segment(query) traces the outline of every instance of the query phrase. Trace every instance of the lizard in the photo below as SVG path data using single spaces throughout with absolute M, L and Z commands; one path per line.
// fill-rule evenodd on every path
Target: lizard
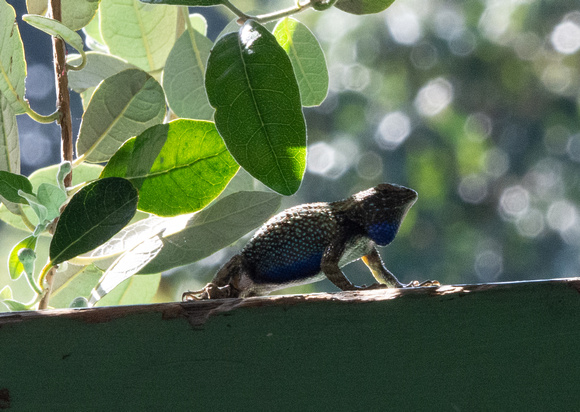
M 394 184 L 383 183 L 339 201 L 331 202 L 308 203 L 287 209 L 268 220 L 254 235 L 240 253 L 234 256 L 218 270 L 212 281 L 201 290 L 183 292 L 182 300 L 247 297 L 266 294 L 278 289 L 318 281 L 326 277 L 342 291 L 425 286 L 438 286 L 438 281 L 412 282 L 406 285 L 401 282 L 385 267 L 376 246 L 385 246 L 392 242 L 407 212 L 417 199 L 417 192 L 409 188 Z M 357 286 L 350 282 L 340 268 L 345 265 L 361 258 L 377 281 L 369 286 Z

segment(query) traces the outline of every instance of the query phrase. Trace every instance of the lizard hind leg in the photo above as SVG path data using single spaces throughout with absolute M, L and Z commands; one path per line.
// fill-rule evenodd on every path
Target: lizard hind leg
M 210 283 L 207 284 L 203 289 L 196 291 L 187 291 L 182 294 L 182 301 L 213 299 L 232 298 L 236 298 L 240 296 L 241 291 L 239 287 L 239 281 L 242 273 L 246 267 L 245 258 L 239 254 L 234 256 L 225 264 L 218 271 Z

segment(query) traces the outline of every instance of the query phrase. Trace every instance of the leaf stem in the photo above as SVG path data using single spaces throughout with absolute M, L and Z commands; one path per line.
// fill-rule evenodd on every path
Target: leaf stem
M 32 224 L 24 212 L 24 211 L 21 204 L 18 205 L 19 214 L 21 218 L 22 221 L 29 230 L 34 231 L 36 227 L 34 226 L 36 225 Z
M 51 264 L 53 263 L 49 261 L 42 270 L 42 271 L 39 277 L 39 284 L 42 289 L 39 296 L 41 296 L 38 308 L 40 310 L 48 308 L 48 304 L 52 287 L 53 280 L 54 274 L 56 267 Z M 46 288 L 43 286 L 46 281 Z
M 25 111 L 28 116 L 34 120 L 40 123 L 51 123 L 58 120 L 60 116 L 60 111 L 56 111 L 48 115 L 42 115 L 34 111 L 30 106 L 27 101 L 22 104 Z
M 253 20 L 260 23 L 264 23 L 276 20 L 298 13 L 314 6 L 314 2 L 312 0 L 308 0 L 303 3 L 297 2 L 296 6 L 274 12 L 255 16 L 249 15 L 243 12 L 235 6 L 228 0 L 222 0 L 222 4 L 232 11 L 235 14 L 239 17 L 238 22 L 243 23 L 248 20 Z

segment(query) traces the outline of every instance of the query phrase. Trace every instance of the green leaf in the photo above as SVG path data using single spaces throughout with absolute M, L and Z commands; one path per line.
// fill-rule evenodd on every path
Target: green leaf
M 85 267 L 68 264 L 65 270 L 57 270 L 54 278 L 50 300 L 50 306 L 64 308 L 69 307 L 76 297 L 81 297 L 88 298 L 91 291 L 97 283 L 104 271 L 92 264 Z
M 45 218 L 46 220 L 50 221 L 59 216 L 60 214 L 60 208 L 64 203 L 67 199 L 66 193 L 61 189 L 53 184 L 44 183 L 39 186 L 37 193 L 37 198 L 40 203 L 46 208 L 47 214 Z
M 51 166 L 40 169 L 32 173 L 28 178 L 32 184 L 33 191 L 37 190 L 42 183 L 54 184 L 57 180 L 56 177 L 61 165 L 51 165 Z M 72 183 L 73 186 L 92 180 L 97 179 L 102 170 L 102 166 L 83 163 L 74 169 Z M 14 215 L 8 211 L 4 204 L 0 208 L 0 219 L 14 227 L 23 230 L 30 231 L 24 224 L 19 216 Z M 22 205 L 23 212 L 33 224 L 39 223 L 35 214 L 28 205 Z
M 163 245 L 159 235 L 155 235 L 146 239 L 133 248 L 122 254 L 108 269 L 91 292 L 89 300 L 89 305 L 93 305 L 100 300 L 123 282 L 127 280 L 140 270 L 158 254 Z
M 136 67 L 115 56 L 98 52 L 86 52 L 87 64 L 81 71 L 68 71 L 69 87 L 79 93 L 89 88 L 98 86 L 100 82 L 124 70 Z M 67 63 L 74 66 L 78 66 L 82 62 L 82 57 L 77 54 L 67 56 Z
M 84 45 L 81 36 L 69 28 L 59 21 L 39 15 L 28 14 L 22 16 L 22 19 L 34 27 L 50 35 L 59 37 L 71 46 L 76 49 L 79 53 L 83 51 Z
M 27 204 L 27 200 L 25 198 L 18 194 L 19 190 L 29 194 L 33 194 L 32 188 L 32 184 L 29 179 L 24 176 L 4 171 L 0 171 L 0 197 L 14 203 L 18 203 Z
M 14 111 L 8 102 L 4 95 L 0 94 L 0 170 L 11 172 L 16 174 L 20 173 L 20 153 L 18 133 L 16 118 Z
M 343 11 L 353 14 L 360 15 L 367 14 L 378 13 L 388 8 L 395 0 L 337 0 L 334 6 Z
M 211 206 L 192 216 L 182 216 L 166 222 L 167 227 L 163 233 L 163 247 L 154 259 L 139 272 L 144 274 L 161 272 L 179 266 L 191 263 L 206 257 L 229 245 L 251 230 L 260 225 L 276 212 L 280 205 L 280 196 L 270 192 L 237 192 L 218 201 Z
M 85 156 L 85 161 L 92 162 L 106 162 L 120 146 L 129 138 L 137 135 L 149 127 L 159 123 L 163 120 L 166 110 L 164 93 L 158 82 L 148 74 L 138 69 L 128 69 L 105 79 L 95 91 L 84 114 L 77 142 L 77 154 Z
M 97 302 L 95 306 L 100 307 L 104 306 L 142 304 L 151 303 L 159 287 L 161 278 L 161 274 L 154 274 L 156 275 L 140 276 L 133 276 L 123 282 L 111 292 Z
M 14 9 L 4 1 L 0 1 L 0 92 L 7 100 L 15 114 L 24 114 L 28 104 L 23 100 L 25 93 L 26 63 L 24 56 L 24 50 L 17 23 Z
M 4 299 L 0 301 L 12 312 L 19 311 L 24 311 L 31 310 L 29 306 L 21 302 L 10 299 Z
M 221 5 L 223 1 L 219 0 L 139 0 L 144 3 L 161 4 L 176 5 L 195 6 L 199 6 L 203 7 L 208 6 Z
M 100 12 L 97 12 L 95 16 L 82 30 L 85 35 L 85 42 L 88 47 L 93 50 L 96 50 L 107 53 L 108 49 L 105 45 L 105 43 L 102 37 L 100 29 Z
M 177 7 L 143 4 L 136 0 L 102 0 L 100 8 L 101 23 L 100 30 L 102 37 L 111 53 L 124 59 L 148 72 L 159 70 L 164 66 L 166 58 L 175 41 L 175 34 L 177 30 Z
M 96 181 L 86 186 L 74 195 L 60 217 L 52 240 L 50 245 L 49 254 L 52 265 L 56 265 L 69 259 L 91 250 L 104 243 L 125 226 L 135 214 L 138 197 L 137 191 L 131 183 L 125 179 L 113 177 Z
M 190 25 L 191 23 L 192 28 L 204 36 L 207 37 L 207 22 L 204 16 L 198 13 L 194 13 L 189 15 Z
M 208 38 L 194 30 L 186 30 L 180 37 L 175 44 L 168 57 L 163 74 L 163 85 L 170 108 L 177 116 L 184 118 L 207 120 L 211 119 L 214 111 L 207 99 L 204 80 L 205 70 L 212 43 Z
M 120 156 L 113 157 L 103 171 L 102 176 L 112 176 L 127 177 L 139 190 L 139 209 L 162 216 L 172 216 L 197 211 L 205 206 L 218 196 L 236 173 L 239 167 L 227 150 L 213 123 L 205 121 L 182 119 L 168 123 L 151 127 L 136 138 L 130 154 L 130 143 L 123 147 Z
M 243 25 L 238 32 L 225 35 L 216 43 L 210 55 L 206 73 L 206 88 L 210 103 L 216 109 L 215 118 L 217 128 L 236 161 L 252 175 L 277 192 L 287 195 L 293 194 L 299 187 L 305 170 L 306 152 L 306 129 L 301 107 L 299 88 L 288 56 L 269 31 L 251 19 Z
M 0 290 L 0 301 L 4 300 L 5 299 L 12 299 L 12 297 L 13 297 L 11 288 L 7 285 Z
M 324 55 L 321 47 L 313 33 L 303 24 L 291 18 L 286 18 L 279 21 L 274 30 L 273 33 L 279 43 L 289 56 L 297 79 L 300 91 L 302 106 L 316 106 L 321 104 L 324 100 L 328 92 L 329 80 L 328 72 Z
M 79 30 L 89 23 L 97 11 L 100 0 L 61 0 L 61 5 L 62 23 L 70 29 L 74 31 Z M 46 13 L 48 5 L 48 0 L 28 0 L 26 1 L 28 13 L 32 14 L 43 15 Z
M 9 274 L 12 280 L 15 280 L 19 278 L 25 270 L 24 266 L 20 260 L 18 254 L 21 250 L 26 249 L 34 250 L 36 246 L 37 237 L 33 236 L 28 236 L 13 247 L 9 254 L 8 263 Z

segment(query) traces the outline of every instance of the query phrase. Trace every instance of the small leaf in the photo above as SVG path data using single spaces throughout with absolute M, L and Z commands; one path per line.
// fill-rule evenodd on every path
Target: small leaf
M 139 190 L 139 210 L 163 216 L 172 216 L 197 211 L 205 206 L 218 196 L 235 174 L 239 167 L 227 150 L 213 123 L 205 121 L 182 119 L 165 124 L 151 127 L 136 138 L 129 156 L 130 143 L 124 145 L 119 156 L 114 156 L 103 171 L 102 176 L 116 176 L 128 178 Z
M 135 0 L 102 0 L 100 7 L 100 32 L 111 53 L 122 58 L 148 72 L 159 70 L 163 68 L 167 56 L 175 41 L 175 34 L 177 30 L 177 8 L 173 7 L 158 5 L 153 6 L 141 3 Z
M 378 13 L 388 8 L 395 0 L 337 0 L 334 6 L 341 10 L 352 14 L 359 15 L 367 14 Z
M 57 183 L 59 188 L 64 192 L 66 191 L 66 187 L 64 181 L 66 177 L 72 170 L 72 165 L 70 161 L 63 161 L 59 166 L 58 172 L 56 177 Z
M 89 88 L 98 86 L 100 82 L 126 69 L 134 68 L 136 67 L 123 60 L 114 56 L 97 52 L 86 52 L 87 63 L 83 70 L 77 71 L 71 71 L 68 73 L 69 87 L 79 93 Z M 82 57 L 77 54 L 67 56 L 67 63 L 72 65 L 77 66 L 81 63 Z
M 250 20 L 241 27 L 238 33 L 227 34 L 218 40 L 211 52 L 206 73 L 206 88 L 210 103 L 216 109 L 215 118 L 216 125 L 230 152 L 241 166 L 266 185 L 282 194 L 291 195 L 299 188 L 305 169 L 306 153 L 306 129 L 301 107 L 300 94 L 290 59 L 271 33 L 264 27 Z
M 159 253 L 163 245 L 163 243 L 157 234 L 144 240 L 133 248 L 124 253 L 109 267 L 91 293 L 89 300 L 89 305 L 93 305 L 123 282 L 138 272 Z
M 61 189 L 53 184 L 44 183 L 39 186 L 37 193 L 37 198 L 40 203 L 46 208 L 47 213 L 45 219 L 51 221 L 60 215 L 60 207 L 64 204 L 67 199 L 66 193 Z
M 18 259 L 22 265 L 24 273 L 28 274 L 30 276 L 34 275 L 34 265 L 36 258 L 36 254 L 34 250 L 29 248 L 22 248 L 17 252 Z
M 28 305 L 21 302 L 10 299 L 5 299 L 0 301 L 12 312 L 21 311 L 26 311 L 31 309 Z
M 8 262 L 8 266 L 10 277 L 14 280 L 19 278 L 25 270 L 23 263 L 19 260 L 19 251 L 26 249 L 34 251 L 36 245 L 37 237 L 33 236 L 28 236 L 13 247 L 9 255 Z
M 94 182 L 86 186 L 74 195 L 60 217 L 50 247 L 49 254 L 52 265 L 56 265 L 81 254 L 91 250 L 104 243 L 125 226 L 135 214 L 138 197 L 137 191 L 129 181 L 121 178 L 111 177 Z
M 0 291 L 0 301 L 4 300 L 5 299 L 12 299 L 12 297 L 13 297 L 11 288 L 7 285 L 1 290 Z
M 83 41 L 79 34 L 78 34 L 59 21 L 39 15 L 28 14 L 22 16 L 22 19 L 34 27 L 50 35 L 59 37 L 75 49 L 80 53 L 83 51 L 84 47 Z
M 133 276 L 122 283 L 111 292 L 97 302 L 95 306 L 100 307 L 104 306 L 142 304 L 151 303 L 159 287 L 161 279 L 161 274 L 154 274 L 156 275 L 138 276 Z
M 113 154 L 127 139 L 140 133 L 149 127 L 161 122 L 166 112 L 165 97 L 162 89 L 158 82 L 146 73 L 138 69 L 128 69 L 105 79 L 95 91 L 83 118 L 77 142 L 77 154 L 86 156 L 85 160 L 89 162 L 106 162 Z
M 32 195 L 32 185 L 28 178 L 24 176 L 4 171 L 0 171 L 0 196 L 11 202 L 27 204 L 26 199 L 17 193 L 21 191 Z
M 207 60 L 212 46 L 211 40 L 194 30 L 186 30 L 176 42 L 167 59 L 163 74 L 163 85 L 170 108 L 178 117 L 205 120 L 211 120 L 214 111 L 207 100 L 204 79 Z
M 237 192 L 218 201 L 211 206 L 192 216 L 181 216 L 174 219 L 174 224 L 170 224 L 171 219 L 167 221 L 167 228 L 162 236 L 163 247 L 156 257 L 139 272 L 144 274 L 151 273 L 158 273 L 175 267 L 191 263 L 208 256 L 232 243 L 267 220 L 279 207 L 281 198 L 277 194 L 268 192 Z M 182 221 L 177 225 L 179 219 Z
M 87 299 L 83 297 L 78 297 L 74 299 L 69 306 L 69 308 L 85 308 L 89 307 L 89 304 Z
M 273 33 L 279 43 L 289 56 L 296 75 L 300 91 L 302 106 L 316 106 L 321 104 L 324 100 L 328 92 L 329 78 L 324 54 L 316 38 L 310 30 L 303 24 L 291 18 L 286 18 L 279 21 L 274 30 Z
M 0 1 L 0 92 L 7 100 L 15 114 L 23 114 L 28 104 L 24 101 L 25 89 L 26 65 L 22 41 L 16 20 L 16 15 L 14 9 L 4 1 Z

